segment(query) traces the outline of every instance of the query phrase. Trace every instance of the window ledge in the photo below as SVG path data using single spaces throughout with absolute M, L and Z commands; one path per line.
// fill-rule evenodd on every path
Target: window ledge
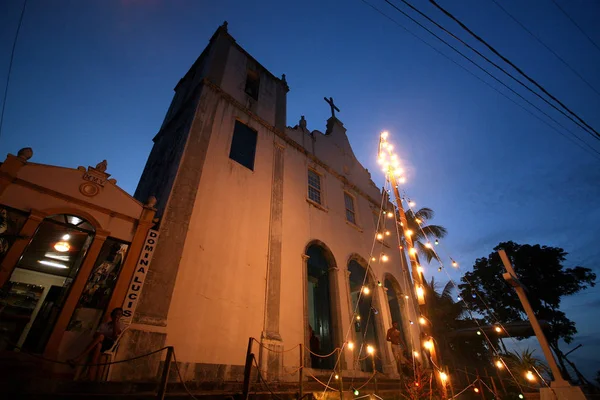
M 361 233 L 363 233 L 363 229 L 359 226 L 354 223 L 350 222 L 351 221 L 346 220 L 346 224 L 347 224 L 355 229 Z
M 328 212 L 328 209 L 320 204 L 314 201 L 307 197 L 306 200 L 309 204 L 310 205 L 314 206 L 316 208 L 320 209 L 321 211 Z

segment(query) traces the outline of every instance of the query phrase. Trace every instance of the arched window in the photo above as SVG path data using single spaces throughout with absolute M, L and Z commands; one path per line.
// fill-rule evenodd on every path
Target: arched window
M 383 372 L 381 358 L 384 349 L 377 349 L 380 343 L 378 330 L 376 320 L 379 312 L 374 301 L 376 287 L 370 274 L 365 279 L 366 269 L 354 259 L 348 263 L 350 289 L 353 311 L 356 310 L 353 327 L 355 334 L 355 356 L 363 360 L 359 361 L 362 371 L 373 372 L 373 363 L 371 357 L 367 357 L 367 346 L 371 345 L 376 349 L 375 366 L 378 371 Z M 363 281 L 365 286 L 369 288 L 369 294 L 360 294 L 363 289 Z
M 94 235 L 94 227 L 82 218 L 72 215 L 61 214 L 48 217 L 41 222 L 18 262 L 3 290 L 6 294 L 7 300 L 0 319 L 7 321 L 12 320 L 8 334 L 10 340 L 26 350 L 38 353 L 42 352 L 52 331 Z
M 333 326 L 331 293 L 329 273 L 330 268 L 335 267 L 329 262 L 325 249 L 319 245 L 313 244 L 307 248 L 306 255 L 309 257 L 307 263 L 307 300 L 309 332 L 309 341 L 308 345 L 311 352 L 319 354 L 329 354 L 335 349 Z M 321 358 L 311 354 L 311 368 L 333 369 L 335 360 L 334 357 Z

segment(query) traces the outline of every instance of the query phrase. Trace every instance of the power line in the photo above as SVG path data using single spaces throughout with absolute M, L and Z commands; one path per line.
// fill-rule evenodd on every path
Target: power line
M 522 23 L 507 10 L 496 0 L 490 0 L 494 3 L 508 16 L 539 43 L 550 52 L 578 77 L 591 89 L 600 96 L 600 92 L 594 88 L 590 82 L 589 82 L 566 61 L 558 54 L 547 45 L 536 35 L 532 32 Z
M 0 137 L 2 132 L 3 120 L 5 111 L 7 96 L 10 80 L 13 62 L 15 51 L 17 41 L 22 23 L 27 2 L 27 0 L 24 0 L 23 5 L 20 16 L 17 29 L 13 43 L 9 64 L 9 68 L 8 70 L 5 88 L 3 99 L 2 109 L 0 115 Z
M 517 102 L 465 67 L 438 49 L 385 13 L 365 0 L 360 0 L 364 3 L 420 41 L 486 85 L 549 127 L 600 161 L 600 152 L 590 145 L 569 129 L 565 127 L 541 109 L 526 99 L 503 82 L 496 78 L 489 72 L 469 58 L 464 54 L 404 12 L 400 10 L 399 11 L 457 53 L 504 86 L 554 122 L 588 147 L 591 152 L 580 144 L 576 142 L 571 138 L 521 104 Z
M 592 39 L 576 22 L 555 0 L 551 0 L 559 10 L 567 17 L 590 42 L 594 47 L 600 51 L 600 48 Z
M 600 139 L 600 133 L 599 133 L 574 112 L 546 90 L 543 86 L 524 72 L 507 58 L 487 42 L 468 28 L 465 24 L 452 14 L 441 6 L 434 0 L 429 0 L 432 4 L 455 22 L 472 36 L 505 62 L 511 66 L 525 78 L 562 107 L 570 114 L 572 115 L 593 132 Z

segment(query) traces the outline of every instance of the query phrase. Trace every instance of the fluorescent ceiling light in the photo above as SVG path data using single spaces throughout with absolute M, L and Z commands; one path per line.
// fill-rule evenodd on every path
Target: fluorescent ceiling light
M 79 218 L 75 216 L 72 216 L 70 217 L 71 219 L 70 223 L 74 225 L 75 225 L 79 224 L 82 220 Z
M 69 261 L 70 257 L 67 255 L 61 255 L 50 253 L 46 253 L 45 252 L 44 257 L 58 260 L 63 261 Z
M 38 263 L 49 266 L 63 269 L 67 269 L 68 268 L 67 266 L 63 264 L 57 263 L 50 261 L 42 260 L 38 260 Z

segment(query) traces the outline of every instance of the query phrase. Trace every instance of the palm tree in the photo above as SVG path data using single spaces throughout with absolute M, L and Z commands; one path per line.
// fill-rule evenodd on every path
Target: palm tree
M 546 378 L 550 376 L 550 370 L 546 364 L 540 359 L 534 356 L 535 350 L 531 350 L 528 348 L 519 353 L 518 351 L 510 352 L 504 356 L 505 361 L 507 365 L 523 386 L 541 385 L 538 373 Z
M 417 254 L 425 258 L 429 262 L 434 258 L 436 258 L 435 251 L 431 248 L 427 246 L 428 242 L 431 247 L 431 243 L 438 239 L 444 238 L 447 234 L 447 230 L 443 226 L 437 225 L 427 225 L 427 222 L 433 218 L 435 214 L 432 209 L 424 207 L 414 212 L 410 209 L 405 211 L 408 226 L 405 229 L 412 231 L 413 246 L 417 249 Z

